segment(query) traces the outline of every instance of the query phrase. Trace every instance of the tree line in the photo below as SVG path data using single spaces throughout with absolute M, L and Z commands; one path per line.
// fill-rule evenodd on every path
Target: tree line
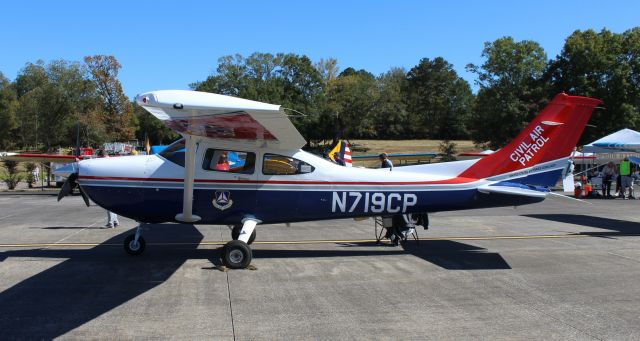
M 508 36 L 484 44 L 481 65 L 468 64 L 465 68 L 476 75 L 477 94 L 472 93 L 470 84 L 456 73 L 452 64 L 441 57 L 421 59 L 412 69 L 394 68 L 377 76 L 365 70 L 348 67 L 341 69 L 336 58 L 322 59 L 314 63 L 307 56 L 290 53 L 254 53 L 248 56 L 234 55 L 221 57 L 213 74 L 190 85 L 193 90 L 212 92 L 282 105 L 291 115 L 291 119 L 311 145 L 336 138 L 403 139 L 471 139 L 479 145 L 495 149 L 504 145 L 559 92 L 603 99 L 605 108 L 595 111 L 581 141 L 587 142 L 624 127 L 640 129 L 640 26 L 621 33 L 607 31 L 577 30 L 568 37 L 560 54 L 550 60 L 538 42 L 528 40 L 518 41 Z M 49 150 L 58 146 L 74 145 L 78 131 L 83 145 L 97 145 L 103 142 L 150 138 L 153 143 L 166 143 L 177 136 L 125 96 L 117 76 L 120 65 L 114 56 L 89 56 L 81 62 L 60 61 L 27 63 L 13 82 L 0 75 L 0 149 L 17 148 L 34 148 Z

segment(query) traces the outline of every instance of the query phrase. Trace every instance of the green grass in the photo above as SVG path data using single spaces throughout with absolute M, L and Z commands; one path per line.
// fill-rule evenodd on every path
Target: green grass
M 357 155 L 363 155 L 378 154 L 384 152 L 391 154 L 392 153 L 423 153 L 432 152 L 439 153 L 439 146 L 442 140 L 358 140 L 350 140 L 352 148 L 352 154 Z M 467 152 L 480 151 L 475 146 L 471 140 L 454 140 L 458 153 Z

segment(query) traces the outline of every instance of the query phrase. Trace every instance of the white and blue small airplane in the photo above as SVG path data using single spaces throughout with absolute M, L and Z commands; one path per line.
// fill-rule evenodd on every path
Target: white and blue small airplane
M 232 240 L 223 247 L 222 263 L 231 268 L 246 268 L 252 260 L 250 245 L 255 238 L 255 227 L 265 224 L 376 216 L 423 216 L 429 212 L 518 205 L 540 202 L 551 194 L 548 187 L 555 184 L 567 166 L 569 158 L 593 110 L 601 102 L 596 99 L 559 94 L 509 145 L 481 159 L 434 164 L 425 164 L 384 169 L 369 169 L 344 167 L 302 150 L 305 141 L 280 106 L 215 94 L 191 91 L 169 90 L 149 92 L 136 97 L 137 103 L 183 137 L 159 154 L 83 160 L 57 171 L 70 177 L 68 181 L 78 181 L 83 193 L 101 207 L 140 222 L 134 233 L 125 238 L 124 247 L 129 254 L 140 255 L 145 248 L 141 225 L 147 223 L 178 222 L 200 224 L 225 224 L 232 227 Z

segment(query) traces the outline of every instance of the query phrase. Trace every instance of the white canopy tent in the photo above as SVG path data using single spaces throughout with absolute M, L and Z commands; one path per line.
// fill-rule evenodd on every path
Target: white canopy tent
M 619 153 L 640 152 L 640 132 L 625 128 L 595 141 L 584 146 L 583 152 L 604 153 Z
M 595 163 L 602 164 L 612 161 L 617 163 L 626 157 L 640 156 L 640 132 L 625 128 L 583 146 L 583 153 L 594 153 L 596 157 Z

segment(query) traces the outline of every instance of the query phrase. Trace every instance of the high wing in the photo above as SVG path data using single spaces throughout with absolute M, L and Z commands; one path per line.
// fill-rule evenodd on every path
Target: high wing
M 305 140 L 281 110 L 280 106 L 228 96 L 203 92 L 180 90 L 162 90 L 141 94 L 136 97 L 137 103 L 173 130 L 185 137 L 185 162 L 183 204 L 183 211 L 174 218 L 183 222 L 197 222 L 202 218 L 192 213 L 195 154 L 196 144 L 203 139 L 214 140 L 219 147 L 233 149 L 252 149 L 265 148 L 291 150 L 300 149 L 306 142 Z M 256 221 L 248 223 L 255 227 Z
M 216 140 L 220 146 L 233 147 L 287 149 L 298 149 L 305 145 L 305 140 L 283 112 L 280 106 L 223 95 L 202 92 L 182 90 L 163 90 L 144 93 L 136 97 L 136 102 L 173 130 L 183 135 L 190 135 L 196 137 Z

